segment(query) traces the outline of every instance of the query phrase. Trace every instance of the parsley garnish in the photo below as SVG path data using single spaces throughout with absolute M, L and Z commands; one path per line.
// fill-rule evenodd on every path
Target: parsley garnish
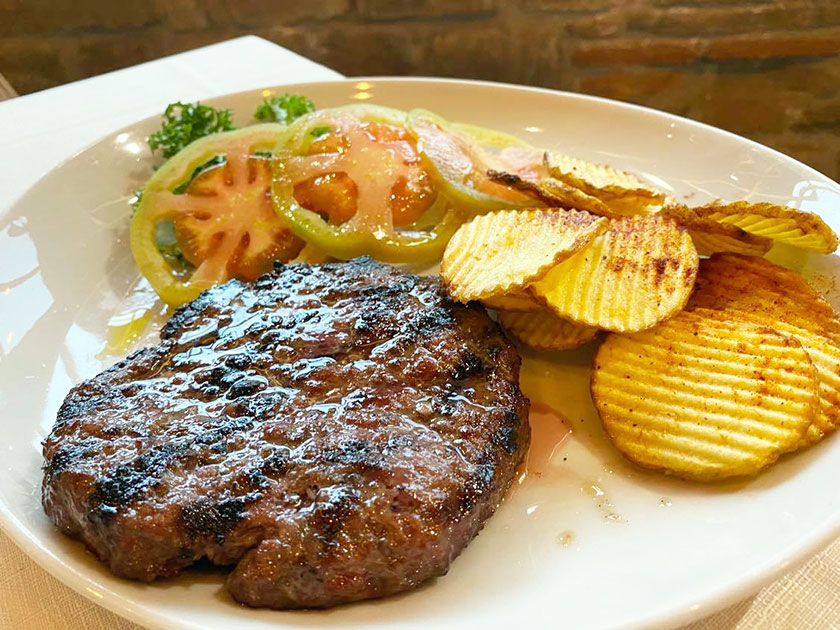
M 167 106 L 163 116 L 164 120 L 161 129 L 150 136 L 148 141 L 150 148 L 154 151 L 160 148 L 164 158 L 170 158 L 192 142 L 202 137 L 221 131 L 228 131 L 234 129 L 230 109 L 217 109 L 207 105 L 196 104 L 186 104 L 178 102 Z
M 267 97 L 258 105 L 254 114 L 254 118 L 263 121 L 274 121 L 287 124 L 303 115 L 312 112 L 315 108 L 313 103 L 306 96 L 284 93 L 284 94 Z

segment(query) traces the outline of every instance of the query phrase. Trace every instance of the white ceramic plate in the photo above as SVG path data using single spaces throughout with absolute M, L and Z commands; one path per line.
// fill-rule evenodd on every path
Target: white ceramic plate
M 138 277 L 127 247 L 128 196 L 150 174 L 152 165 L 144 138 L 160 123 L 152 118 L 116 132 L 48 174 L 0 219 L 0 418 L 4 419 L 0 448 L 0 524 L 25 551 L 57 577 L 103 606 L 150 627 L 219 629 L 290 628 L 415 628 L 419 629 L 541 627 L 593 628 L 677 626 L 739 600 L 806 558 L 840 532 L 840 500 L 836 488 L 840 441 L 834 437 L 802 454 L 785 459 L 753 481 L 724 486 L 693 485 L 633 468 L 607 444 L 588 397 L 589 351 L 566 354 L 557 365 L 533 354 L 524 358 L 523 389 L 535 400 L 549 404 L 565 418 L 533 412 L 534 437 L 527 470 L 496 514 L 445 576 L 410 594 L 323 611 L 287 612 L 248 609 L 235 604 L 224 591 L 221 572 L 188 572 L 181 578 L 148 586 L 115 578 L 77 543 L 56 532 L 40 509 L 40 442 L 49 431 L 63 397 L 74 383 L 95 374 L 117 358 L 99 358 L 108 320 Z M 714 197 L 771 200 L 818 212 L 836 229 L 840 228 L 840 185 L 779 153 L 724 132 L 665 114 L 600 99 L 527 88 L 459 81 L 371 79 L 281 87 L 308 95 L 320 108 L 359 100 L 404 108 L 427 107 L 449 118 L 493 127 L 518 135 L 535 144 L 635 171 L 680 198 L 700 203 Z M 805 273 L 836 305 L 837 258 L 774 253 Z M 262 94 L 256 91 L 212 100 L 231 108 L 244 125 Z

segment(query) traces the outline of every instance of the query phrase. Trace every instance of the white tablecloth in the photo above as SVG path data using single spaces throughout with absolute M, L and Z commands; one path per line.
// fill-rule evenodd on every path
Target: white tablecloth
M 0 212 L 10 205 L 47 171 L 112 130 L 161 111 L 174 100 L 191 101 L 267 85 L 333 79 L 341 75 L 258 37 L 244 37 L 0 103 L 0 148 L 7 157 L 0 172 Z M 755 597 L 685 628 L 692 630 L 737 630 L 819 628 L 840 628 L 840 540 L 801 569 L 768 586 Z M 20 552 L 6 535 L 0 533 L 0 630 L 140 630 L 138 626 L 117 617 L 63 585 Z

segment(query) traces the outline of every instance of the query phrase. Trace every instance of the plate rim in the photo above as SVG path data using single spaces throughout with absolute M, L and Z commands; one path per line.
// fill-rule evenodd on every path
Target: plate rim
M 745 573 L 698 595 L 696 604 L 686 607 L 684 602 L 652 611 L 644 617 L 633 620 L 634 627 L 657 628 L 671 628 L 678 627 L 708 616 L 755 594 L 763 587 L 804 564 L 840 534 L 840 508 L 808 535 L 791 543 Z M 582 102 L 599 104 L 637 112 L 642 115 L 668 120 L 733 139 L 752 148 L 768 151 L 784 162 L 791 163 L 818 180 L 840 186 L 828 176 L 784 153 L 738 134 L 702 122 L 634 103 L 562 90 L 503 82 L 428 76 L 403 77 L 382 75 L 364 75 L 337 79 L 275 84 L 198 99 L 204 103 L 215 103 L 239 96 L 299 86 L 322 86 L 368 82 L 385 82 L 390 84 L 409 83 L 417 84 L 430 83 L 530 92 Z M 170 627 L 185 630 L 202 630 L 199 626 L 182 617 L 176 620 L 125 595 L 114 592 L 59 558 L 25 526 L 0 496 L 0 528 L 24 554 L 57 580 L 94 603 L 122 617 L 145 627 Z M 159 114 L 141 118 L 98 137 L 45 171 L 28 189 L 0 210 L 1 217 L 13 208 L 49 175 L 107 139 L 159 118 Z

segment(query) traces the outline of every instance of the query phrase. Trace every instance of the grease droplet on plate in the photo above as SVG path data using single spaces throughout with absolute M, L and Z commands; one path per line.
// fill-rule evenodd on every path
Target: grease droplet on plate
M 611 502 L 605 491 L 599 484 L 600 480 L 585 482 L 580 488 L 581 492 L 593 498 L 597 508 L 605 520 L 609 521 L 626 523 L 627 521 L 616 512 L 614 504 Z

